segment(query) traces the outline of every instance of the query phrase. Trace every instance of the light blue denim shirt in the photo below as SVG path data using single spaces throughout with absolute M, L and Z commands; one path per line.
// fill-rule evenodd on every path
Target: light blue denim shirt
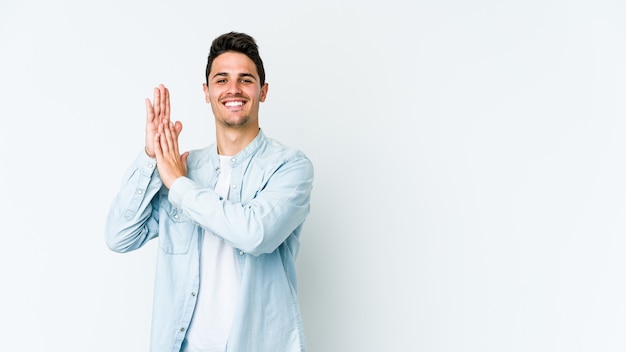
M 231 160 L 232 170 L 229 199 L 223 199 L 214 190 L 220 170 L 216 144 L 190 152 L 187 162 L 188 176 L 177 179 L 168 191 L 159 178 L 155 160 L 141 153 L 126 174 L 120 191 L 114 198 L 105 226 L 105 240 L 110 249 L 117 252 L 128 252 L 140 248 L 150 240 L 158 237 L 158 251 L 152 317 L 151 352 L 179 352 L 194 311 L 199 285 L 199 259 L 204 230 L 217 234 L 234 247 L 241 275 L 241 292 L 227 344 L 227 352 L 298 352 L 305 351 L 305 342 L 296 289 L 297 285 L 295 261 L 299 250 L 301 229 L 310 209 L 309 205 L 313 179 L 313 167 L 310 161 L 302 152 L 287 147 L 266 137 L 260 129 L 257 137 Z

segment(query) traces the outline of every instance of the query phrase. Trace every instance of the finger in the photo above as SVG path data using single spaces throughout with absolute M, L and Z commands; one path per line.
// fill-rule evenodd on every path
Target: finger
M 154 110 L 151 102 L 149 98 L 146 98 L 145 101 L 146 114 L 146 118 L 147 122 L 152 122 L 154 119 Z
M 160 112 L 161 114 L 160 105 L 160 92 L 159 90 L 156 86 L 153 90 L 153 97 L 154 95 L 153 101 L 153 105 L 154 115 L 159 119 L 156 123 L 160 122 L 160 117 L 161 119 Z
M 166 99 L 165 86 L 162 84 L 159 85 L 160 99 L 160 112 L 161 118 L 166 118 Z
M 168 147 L 168 151 L 174 156 L 179 157 L 178 148 L 177 135 L 174 128 L 174 124 L 170 122 L 166 122 L 168 123 L 164 123 L 164 131 L 166 138 Z
M 169 125 L 170 135 L 170 144 L 175 155 L 180 156 L 179 152 L 178 143 L 178 134 L 176 130 L 176 127 L 174 123 L 170 123 Z
M 168 90 L 165 86 L 164 88 L 165 92 L 165 116 L 168 120 L 170 117 L 170 101 L 169 88 Z
M 159 146 L 161 149 L 161 153 L 163 158 L 169 158 L 171 151 L 169 140 L 168 131 L 169 130 L 166 125 L 167 123 L 168 122 L 164 121 L 159 125 L 158 135 L 159 133 Z
M 161 143 L 160 143 L 163 150 L 163 154 L 168 158 L 171 152 L 171 134 L 168 125 L 168 121 L 164 119 L 160 125 L 159 126 L 159 132 L 161 135 Z
M 153 147 L 154 151 L 156 160 L 157 158 L 157 163 L 159 163 L 163 158 L 163 153 L 161 148 L 160 139 L 160 134 L 158 133 L 156 133 L 153 140 Z
M 160 135 L 160 146 L 162 149 L 162 153 L 165 154 L 168 152 L 167 136 L 165 130 L 166 130 L 165 125 L 167 123 L 164 119 L 159 125 L 158 128 L 158 132 Z
M 175 124 L 175 128 L 177 136 L 178 139 L 178 136 L 181 132 L 183 127 L 182 123 L 180 121 L 176 121 Z

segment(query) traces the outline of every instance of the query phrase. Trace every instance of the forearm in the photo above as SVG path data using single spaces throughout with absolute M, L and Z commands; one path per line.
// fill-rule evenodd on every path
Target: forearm
M 153 206 L 152 201 L 162 185 L 155 167 L 157 162 L 147 156 L 143 152 L 137 158 L 131 168 L 127 170 L 120 190 L 113 200 L 105 224 L 105 241 L 110 249 L 117 252 L 127 252 L 139 248 L 158 234 L 158 206 Z
M 225 241 L 249 254 L 257 255 L 274 251 L 297 227 L 303 223 L 310 210 L 309 202 L 313 176 L 310 164 L 307 160 L 290 168 L 286 166 L 280 175 L 276 175 L 256 197 L 242 204 L 234 203 L 220 197 L 214 190 L 201 187 L 186 177 L 182 177 L 176 180 L 170 189 L 169 200 L 200 226 L 223 238 Z

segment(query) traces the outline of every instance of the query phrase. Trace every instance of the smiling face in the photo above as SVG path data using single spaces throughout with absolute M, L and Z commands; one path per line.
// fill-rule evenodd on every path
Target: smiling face
M 244 54 L 236 52 L 226 52 L 216 57 L 212 63 L 208 78 L 208 84 L 203 85 L 206 102 L 210 104 L 216 120 L 216 128 L 222 128 L 243 129 L 257 131 L 259 126 L 258 119 L 259 104 L 265 100 L 268 89 L 268 83 L 261 85 L 258 73 L 254 62 Z

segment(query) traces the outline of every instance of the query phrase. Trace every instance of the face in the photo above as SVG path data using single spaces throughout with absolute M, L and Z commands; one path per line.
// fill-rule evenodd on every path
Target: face
M 265 100 L 268 89 L 268 84 L 260 85 L 258 73 L 254 62 L 244 54 L 235 52 L 226 52 L 215 58 L 208 76 L 208 84 L 203 85 L 206 102 L 210 104 L 217 124 L 232 128 L 258 128 L 258 118 L 259 104 Z

